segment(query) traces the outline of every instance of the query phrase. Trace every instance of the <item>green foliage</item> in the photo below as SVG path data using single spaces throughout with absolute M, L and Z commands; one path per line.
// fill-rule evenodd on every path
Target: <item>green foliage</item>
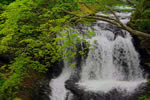
M 14 98 L 16 99 L 12 99 L 15 100 L 23 100 L 19 98 Z
M 47 71 L 49 67 L 53 66 L 54 63 L 62 59 L 69 61 L 74 58 L 77 52 L 76 44 L 86 41 L 78 34 L 77 30 L 70 28 L 69 20 L 72 16 L 64 14 L 60 9 L 66 9 L 71 11 L 74 8 L 78 10 L 80 6 L 76 2 L 73 6 L 69 4 L 73 1 L 53 0 L 54 1 L 45 0 L 38 0 L 38 3 L 34 0 L 17 0 L 9 4 L 6 8 L 0 15 L 0 55 L 10 59 L 9 63 L 4 63 L 0 68 L 0 97 L 4 100 L 11 100 L 15 98 L 18 94 L 18 92 L 25 88 L 23 82 L 25 78 L 30 77 L 30 70 L 36 71 L 40 73 L 43 73 Z M 73 67 L 73 63 L 69 65 Z M 81 50 L 80 53 L 84 54 Z M 75 34 L 69 34 L 73 32 Z
M 16 0 L 0 0 L 0 3 L 4 4 L 8 4 Z
M 150 67 L 150 63 L 144 63 L 147 65 Z
M 150 100 L 150 97 L 146 96 L 143 96 L 138 99 L 140 100 Z
M 17 94 L 17 92 L 16 92 L 19 88 L 20 87 L 24 88 L 23 87 L 21 84 L 21 83 L 24 79 L 25 75 L 27 78 L 29 75 L 28 71 L 30 70 L 28 69 L 35 69 L 39 71 L 43 71 L 47 70 L 44 65 L 42 65 L 37 61 L 35 61 L 31 60 L 31 57 L 27 57 L 26 54 L 21 54 L 19 57 L 15 58 L 15 60 L 10 65 L 1 67 L 1 71 L 4 72 L 0 75 L 3 77 L 1 77 L 3 81 L 0 83 L 2 84 L 0 88 L 0 94 L 1 92 L 0 96 L 5 100 L 6 99 L 10 99 L 14 98 Z
M 150 1 L 148 0 L 139 0 L 141 1 L 136 1 L 137 5 L 134 13 L 132 18 L 131 25 L 132 26 L 141 31 L 145 32 L 150 33 Z
M 0 56 L 8 59 L 7 63 L 3 62 L 1 67 L 0 65 L 0 97 L 4 100 L 19 100 L 15 97 L 18 97 L 19 93 L 18 91 L 22 91 L 25 88 L 23 83 L 25 79 L 31 77 L 30 70 L 35 71 L 39 73 L 45 73 L 48 69 L 48 68 L 53 66 L 53 64 L 63 59 L 69 62 L 78 54 L 86 55 L 86 48 L 82 51 L 77 51 L 77 44 L 85 42 L 89 45 L 83 37 L 87 37 L 90 38 L 94 35 L 94 31 L 90 31 L 84 32 L 87 34 L 80 35 L 78 31 L 72 28 L 71 29 L 72 24 L 70 24 L 71 19 L 76 17 L 68 15 L 61 10 L 63 9 L 74 12 L 81 12 L 82 7 L 78 0 L 16 0 L 12 2 L 14 0 L 4 0 L 2 10 L 0 10 Z M 111 7 L 119 2 L 116 0 L 80 0 L 87 3 L 89 5 L 93 5 L 97 1 L 102 4 L 98 7 L 102 10 L 107 10 L 105 6 L 106 5 Z M 71 67 L 75 67 L 71 62 L 70 65 Z M 150 11 L 145 11 L 146 14 Z
M 79 30 L 77 30 L 67 27 L 67 29 L 64 29 L 59 35 L 58 33 L 58 37 L 56 39 L 57 43 L 61 43 L 60 44 L 58 48 L 59 55 L 60 53 L 62 57 L 62 58 L 66 60 L 67 62 L 71 62 L 71 61 L 75 56 L 77 53 L 77 52 L 83 55 L 86 53 L 82 51 L 78 51 L 77 46 L 79 44 L 85 42 L 83 43 L 87 43 L 85 39 L 84 40 L 83 35 L 80 35 L 78 31 Z M 93 32 L 87 32 L 85 36 L 89 37 L 89 39 L 92 35 L 93 37 Z M 83 49 L 88 49 L 86 48 L 85 48 Z

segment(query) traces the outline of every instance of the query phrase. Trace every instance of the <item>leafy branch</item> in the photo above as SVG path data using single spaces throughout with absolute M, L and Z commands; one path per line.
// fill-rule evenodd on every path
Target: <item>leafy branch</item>
M 123 29 L 129 32 L 133 35 L 135 35 L 139 37 L 150 39 L 150 35 L 147 33 L 146 33 L 132 29 L 132 28 L 122 23 L 119 18 L 114 11 L 110 8 L 108 8 L 110 12 L 114 15 L 115 18 L 111 18 L 106 16 L 101 15 L 91 14 L 83 16 L 78 15 L 64 9 L 61 9 L 62 11 L 66 13 L 74 16 L 78 18 L 76 20 L 87 18 L 85 19 L 94 19 L 104 21 L 112 24 L 117 26 L 118 27 Z

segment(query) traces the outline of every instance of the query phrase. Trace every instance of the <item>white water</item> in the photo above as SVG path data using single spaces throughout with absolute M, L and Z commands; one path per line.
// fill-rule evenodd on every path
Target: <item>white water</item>
M 108 92 L 113 89 L 117 89 L 120 91 L 126 91 L 129 93 L 134 92 L 137 87 L 142 83 L 146 81 L 143 76 L 143 72 L 140 67 L 140 63 L 139 56 L 134 47 L 132 42 L 132 38 L 130 34 L 128 32 L 121 30 L 124 35 L 124 37 L 118 35 L 116 38 L 113 32 L 106 30 L 104 30 L 108 23 L 101 21 L 97 21 L 97 23 L 103 23 L 103 26 L 98 27 L 100 26 L 95 25 L 94 28 L 96 36 L 91 39 L 87 40 L 92 44 L 93 44 L 92 50 L 90 50 L 87 58 L 85 63 L 82 68 L 81 76 L 81 80 L 78 84 L 80 85 L 78 86 L 84 87 L 86 91 L 92 91 L 96 92 L 100 91 L 105 93 Z M 116 13 L 124 24 L 126 24 L 129 20 L 131 13 Z M 102 13 L 98 13 L 96 14 L 100 14 Z M 113 15 L 108 15 L 111 16 Z
M 103 30 L 102 31 L 100 27 L 95 26 L 96 33 L 97 35 L 91 39 L 89 39 L 90 43 L 93 44 L 92 50 L 90 50 L 87 58 L 85 63 L 82 68 L 81 79 L 81 80 L 78 84 L 82 87 L 86 88 L 87 91 L 95 91 L 95 92 L 99 91 L 103 92 L 107 92 L 115 88 L 120 90 L 123 91 L 125 90 L 129 92 L 134 92 L 134 91 L 141 83 L 145 82 L 145 78 L 144 80 L 142 73 L 144 72 L 140 69 L 140 64 L 139 56 L 134 47 L 132 43 L 132 37 L 126 31 L 126 34 L 124 38 L 121 36 L 117 36 L 115 40 L 113 40 L 115 36 L 113 35 L 115 34 L 109 31 Z
M 128 10 L 134 9 L 134 8 L 127 6 L 117 6 L 114 8 L 119 9 L 130 9 Z
M 65 62 L 65 67 L 59 77 L 55 79 L 52 79 L 50 83 L 50 86 L 52 90 L 52 92 L 50 96 L 51 100 L 65 100 L 67 92 L 68 92 L 65 88 L 65 82 L 68 78 L 69 80 L 70 74 L 71 76 L 72 69 L 68 67 L 68 66 Z
M 85 81 L 77 84 L 80 84 L 80 86 L 85 88 L 85 91 L 101 92 L 102 92 L 106 93 L 113 89 L 117 89 L 118 90 L 121 92 L 131 93 L 131 92 L 135 91 L 135 89 L 142 83 L 146 81 L 123 81 L 107 80 L 88 80 L 90 81 Z M 124 94 L 125 96 L 125 93 Z
M 125 91 L 129 93 L 134 92 L 135 90 L 141 83 L 146 82 L 142 74 L 143 72 L 140 67 L 140 63 L 139 56 L 134 47 L 132 42 L 132 38 L 129 33 L 123 31 L 124 35 L 124 37 L 118 35 L 117 37 L 115 36 L 113 32 L 107 30 L 103 30 L 104 27 L 107 27 L 108 22 L 98 21 L 96 22 L 99 23 L 103 23 L 103 24 L 102 28 L 97 25 L 94 26 L 94 28 L 96 36 L 91 39 L 86 39 L 92 44 L 93 44 L 90 51 L 89 50 L 88 56 L 85 63 L 82 67 L 81 78 L 80 82 L 76 83 L 81 87 L 85 87 L 83 88 L 87 91 L 100 92 L 98 91 L 106 93 L 115 88 L 119 90 L 121 92 Z M 51 79 L 50 86 L 52 90 L 52 92 L 50 96 L 51 100 L 65 100 L 68 89 L 67 91 L 64 85 L 65 85 L 65 81 L 68 80 L 71 75 L 72 71 L 67 65 L 63 70 L 60 76 L 55 79 Z M 116 13 L 124 24 L 126 24 L 129 20 L 131 13 Z M 114 15 L 110 15 L 108 16 L 112 16 Z M 99 14 L 101 13 L 96 13 Z

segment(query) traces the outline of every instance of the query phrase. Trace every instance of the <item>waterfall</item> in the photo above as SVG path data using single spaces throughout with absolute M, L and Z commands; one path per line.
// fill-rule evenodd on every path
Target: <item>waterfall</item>
M 65 66 L 62 72 L 58 78 L 54 79 L 51 80 L 50 85 L 50 86 L 52 90 L 52 94 L 51 92 L 50 99 L 53 100 L 65 100 L 67 92 L 69 92 L 65 89 L 64 84 L 65 86 L 65 82 L 68 78 L 69 80 L 70 74 L 71 76 L 72 69 L 68 67 L 68 65 L 66 62 L 65 65 L 63 66 Z
M 92 46 L 85 63 L 82 67 L 81 77 L 81 81 L 77 84 L 84 87 L 89 91 L 89 90 L 94 91 L 98 91 L 107 92 L 112 89 L 117 88 L 122 90 L 126 90 L 129 92 L 133 92 L 134 89 L 141 83 L 145 81 L 143 77 L 143 72 L 140 67 L 140 63 L 139 56 L 134 47 L 132 43 L 132 39 L 131 35 L 127 32 L 122 30 L 120 31 L 122 35 L 118 34 L 118 35 L 110 31 L 104 29 L 108 28 L 108 24 L 104 23 L 102 27 L 97 25 L 97 23 L 94 27 L 94 31 L 95 29 L 96 36 L 91 39 L 87 40 L 94 46 Z
M 138 86 L 142 83 L 147 81 L 143 75 L 143 70 L 141 69 L 139 55 L 135 49 L 133 44 L 131 35 L 126 31 L 118 28 L 115 26 L 105 22 L 101 21 L 97 21 L 89 30 L 94 29 L 95 33 L 94 37 L 90 39 L 87 39 L 92 45 L 89 49 L 88 55 L 85 61 L 85 62 L 82 63 L 79 82 L 75 83 L 81 88 L 83 88 L 87 91 L 101 92 L 106 93 L 112 90 L 113 89 L 118 89 L 118 91 L 122 92 L 126 91 L 128 93 L 133 93 Z M 67 81 L 70 77 L 73 70 L 66 66 L 63 70 L 60 76 L 55 79 L 51 79 L 50 85 L 52 92 L 50 96 L 51 100 L 66 100 L 67 93 L 68 92 L 69 92 L 65 87 L 65 81 Z M 119 17 L 121 21 L 125 24 L 129 21 L 129 16 L 130 18 L 131 13 L 116 13 Z M 73 100 L 71 99 L 67 99 L 68 100 Z M 91 99 L 89 100 L 93 100 L 95 99 Z M 108 15 L 111 16 L 113 15 Z
M 143 75 L 143 71 L 141 68 L 140 64 L 139 55 L 135 49 L 133 44 L 132 42 L 132 38 L 131 36 L 127 31 L 119 29 L 114 26 L 102 21 L 97 21 L 93 28 L 95 31 L 96 36 L 91 39 L 87 39 L 93 46 L 92 45 L 90 52 L 89 50 L 88 56 L 85 63 L 82 67 L 81 78 L 80 82 L 78 84 L 82 87 L 86 88 L 87 91 L 94 91 L 98 92 L 99 91 L 107 93 L 108 92 L 113 89 L 117 89 L 121 92 L 122 91 L 127 91 L 127 93 L 132 93 L 141 83 L 146 82 L 146 81 Z M 116 13 L 119 17 L 121 21 L 125 24 L 129 21 L 129 16 L 130 18 L 131 13 Z M 112 15 L 108 15 L 112 17 L 114 16 Z M 97 14 L 101 14 L 103 13 L 99 13 Z

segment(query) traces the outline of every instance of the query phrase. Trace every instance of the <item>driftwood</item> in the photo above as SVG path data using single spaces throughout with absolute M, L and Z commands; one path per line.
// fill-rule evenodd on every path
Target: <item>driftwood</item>
M 94 19 L 104 21 L 112 24 L 117 26 L 118 27 L 123 29 L 129 32 L 133 35 L 144 38 L 144 39 L 148 39 L 149 41 L 150 37 L 150 34 L 135 30 L 128 26 L 122 23 L 119 18 L 111 8 L 108 8 L 112 14 L 113 14 L 115 18 L 113 18 L 101 15 L 91 14 L 83 16 L 78 15 L 66 10 L 62 9 L 61 10 L 66 13 L 75 16 L 73 17 L 77 17 L 76 20 L 80 20 L 85 18 L 86 19 Z

